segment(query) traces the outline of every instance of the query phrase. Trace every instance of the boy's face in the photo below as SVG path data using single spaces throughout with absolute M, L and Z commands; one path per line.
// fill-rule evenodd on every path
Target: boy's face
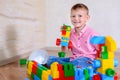
M 71 21 L 74 26 L 74 27 L 79 28 L 84 27 L 89 18 L 89 15 L 88 15 L 86 10 L 85 9 L 81 9 L 79 8 L 75 10 L 71 10 Z

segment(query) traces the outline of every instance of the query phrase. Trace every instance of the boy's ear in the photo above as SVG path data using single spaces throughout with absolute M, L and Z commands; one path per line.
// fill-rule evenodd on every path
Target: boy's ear
M 87 17 L 87 20 L 91 19 L 90 18 L 89 14 Z

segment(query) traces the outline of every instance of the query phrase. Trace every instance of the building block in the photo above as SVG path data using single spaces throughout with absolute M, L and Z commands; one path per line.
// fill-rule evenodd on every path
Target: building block
M 114 77 L 108 76 L 104 74 L 101 74 L 99 73 L 101 77 L 101 80 L 114 80 Z
M 63 63 L 64 73 L 65 77 L 74 76 L 74 68 L 73 64 L 69 63 L 65 63 L 64 65 Z M 69 74 L 68 75 L 68 73 L 69 73 Z
M 118 75 L 114 69 L 114 67 L 117 67 L 118 65 L 118 61 L 115 59 L 114 58 L 115 45 L 114 40 L 110 37 L 105 38 L 105 37 L 97 36 L 97 38 L 96 36 L 94 40 L 93 38 L 93 43 L 97 44 L 98 46 L 97 57 L 93 62 L 93 66 L 91 67 L 84 68 L 77 66 L 75 66 L 69 62 L 64 64 L 60 64 L 57 62 L 52 63 L 50 67 L 50 69 L 49 69 L 42 65 L 37 63 L 38 62 L 32 61 L 27 61 L 27 71 L 28 75 L 32 77 L 35 80 L 118 80 Z M 67 35 L 62 35 L 62 36 L 64 40 L 64 42 L 66 42 L 68 43 L 67 39 L 68 40 L 69 38 L 65 36 Z M 60 53 L 57 54 L 61 57 L 64 57 L 64 54 Z M 64 27 L 64 29 L 67 29 L 67 27 Z M 105 39 L 105 41 L 104 42 L 104 37 Z M 66 32 L 67 33 L 68 29 Z M 64 38 L 65 37 L 67 38 Z M 61 44 L 61 41 L 60 42 Z
M 88 69 L 84 69 L 84 74 L 85 80 L 89 80 L 90 79 L 90 75 L 89 74 Z
M 20 59 L 20 65 L 26 65 L 27 59 Z
M 84 74 L 83 70 L 84 72 L 84 69 L 76 68 L 75 69 L 75 80 L 85 80 Z
M 114 70 L 110 68 L 109 67 L 106 71 L 106 75 L 113 77 L 115 74 L 115 70 Z
M 59 46 L 59 45 L 64 46 L 68 46 L 69 49 L 73 48 L 70 46 L 72 46 L 72 42 L 70 42 L 70 36 L 71 26 L 67 25 L 64 24 L 62 27 L 61 33 L 62 31 L 61 35 L 61 39 L 57 39 L 56 41 L 56 45 Z
M 101 78 L 99 74 L 95 74 L 95 76 L 94 74 L 92 80 L 101 80 Z
M 111 36 L 106 36 L 105 38 L 106 42 L 105 40 L 105 44 L 107 47 L 108 51 L 114 51 L 118 48 L 117 47 L 116 43 Z
M 64 52 L 58 52 L 58 56 L 61 57 L 65 57 L 66 55 L 66 53 Z
M 41 80 L 38 76 L 34 75 L 34 80 Z
M 114 77 L 114 80 L 118 80 L 118 73 L 116 73 Z
M 103 36 L 94 36 L 90 39 L 90 43 L 95 44 L 104 44 L 105 42 L 105 37 Z

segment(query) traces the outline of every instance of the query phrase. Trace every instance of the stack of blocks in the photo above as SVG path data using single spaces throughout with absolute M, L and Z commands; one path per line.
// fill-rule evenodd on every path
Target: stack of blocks
M 62 46 L 68 46 L 68 48 L 72 48 L 72 42 L 70 40 L 70 36 L 71 26 L 63 24 L 65 25 L 62 26 L 61 35 L 61 39 L 57 38 L 56 43 L 57 46 L 61 45 Z
M 28 61 L 27 68 L 27 72 L 29 76 L 35 80 L 92 80 L 93 74 L 94 76 L 94 72 L 93 68 L 89 67 L 90 68 L 78 68 L 73 65 L 74 64 L 68 63 L 64 64 L 60 64 L 57 62 L 52 63 L 50 67 L 50 69 L 48 69 L 40 64 L 36 63 L 38 62 L 32 61 Z
M 49 69 L 45 67 L 40 64 L 37 63 L 39 62 L 32 61 L 28 61 L 27 66 L 27 71 L 28 75 L 32 77 L 35 80 L 118 80 L 118 75 L 116 71 L 115 73 L 114 67 L 118 66 L 118 62 L 115 58 L 114 60 L 114 52 L 116 49 L 116 44 L 114 40 L 113 41 L 112 37 L 108 36 L 105 37 L 101 36 L 97 36 L 93 37 L 90 41 L 93 45 L 94 44 L 98 45 L 99 49 L 97 51 L 96 60 L 93 61 L 93 67 L 83 68 L 77 67 L 70 63 L 60 64 L 57 62 L 52 63 L 50 67 L 50 69 Z
M 107 37 L 99 36 L 95 36 L 89 41 L 93 44 L 99 45 L 98 46 L 99 49 L 97 51 L 97 56 L 96 54 L 97 59 L 95 60 L 94 61 L 94 65 L 93 65 L 96 70 L 97 76 L 100 76 L 98 80 L 117 80 L 118 77 L 116 71 L 115 73 L 114 66 L 115 68 L 118 64 L 118 62 L 115 58 L 114 60 L 114 53 L 117 48 L 116 45 L 115 41 L 113 40 L 111 36 L 105 36 Z

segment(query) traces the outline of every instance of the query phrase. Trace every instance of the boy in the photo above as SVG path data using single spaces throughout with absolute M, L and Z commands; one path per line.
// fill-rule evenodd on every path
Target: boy
M 71 58 L 70 56 L 70 62 L 74 64 L 76 66 L 85 67 L 92 66 L 92 60 L 94 60 L 96 55 L 95 56 L 97 48 L 96 46 L 91 44 L 90 41 L 90 39 L 94 36 L 98 36 L 98 33 L 97 33 L 86 25 L 86 24 L 90 17 L 89 14 L 89 10 L 87 6 L 81 3 L 77 4 L 75 4 L 71 9 L 71 16 L 70 16 L 72 24 L 73 24 L 74 28 L 71 30 L 70 39 L 73 45 L 71 50 L 73 55 L 72 56 Z M 61 50 L 64 52 L 66 52 L 67 48 L 66 50 L 66 47 L 62 46 L 64 47 L 61 47 Z M 64 60 L 59 59 L 58 63 L 59 61 L 60 63 L 64 62 L 65 58 Z

